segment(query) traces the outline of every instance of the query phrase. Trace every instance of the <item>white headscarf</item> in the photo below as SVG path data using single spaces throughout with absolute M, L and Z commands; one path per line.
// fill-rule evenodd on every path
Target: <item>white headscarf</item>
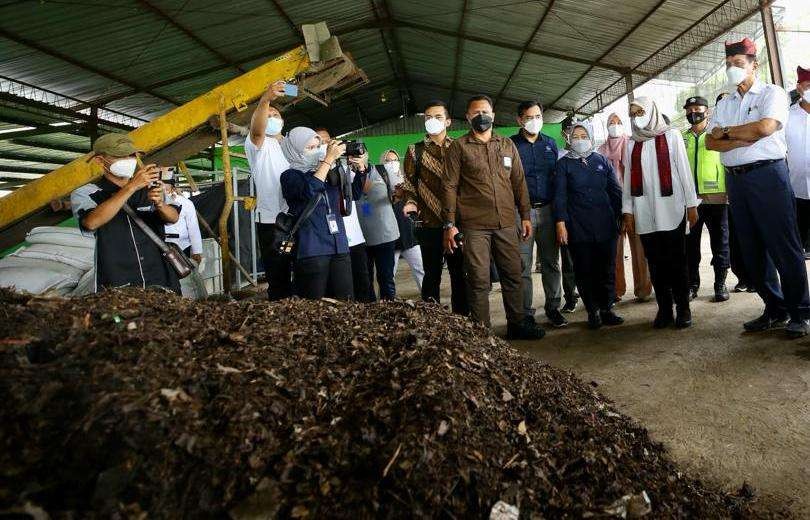
M 576 128 L 579 127 L 583 128 L 586 132 L 591 145 L 589 149 L 582 153 L 576 152 L 573 148 L 569 147 L 566 157 L 585 160 L 589 156 L 595 151 L 592 126 L 590 122 L 586 121 L 574 123 L 571 129 L 571 134 L 570 141 L 573 141 L 573 133 Z
M 289 163 L 291 169 L 307 172 L 311 170 L 311 166 L 306 161 L 303 155 L 304 150 L 306 146 L 312 138 L 318 135 L 314 130 L 306 127 L 296 127 L 289 132 L 286 138 L 281 141 L 280 145 L 283 153 Z
M 630 104 L 631 107 L 635 105 L 643 109 L 645 113 L 651 115 L 650 120 L 645 128 L 640 128 L 636 125 L 635 118 L 631 118 L 632 134 L 632 139 L 637 142 L 641 142 L 646 141 L 666 132 L 670 129 L 670 122 L 668 118 L 660 112 L 654 100 L 650 97 L 642 96 L 634 99 Z

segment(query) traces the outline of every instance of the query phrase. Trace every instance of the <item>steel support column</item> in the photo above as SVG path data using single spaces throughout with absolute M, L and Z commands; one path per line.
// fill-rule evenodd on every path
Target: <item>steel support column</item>
M 782 71 L 781 55 L 779 49 L 778 36 L 776 30 L 770 1 L 761 0 L 760 5 L 760 10 L 765 39 L 771 77 L 773 83 L 784 88 L 785 86 Z
M 632 74 L 629 73 L 625 75 L 625 79 L 627 92 L 628 102 L 634 102 L 634 88 Z

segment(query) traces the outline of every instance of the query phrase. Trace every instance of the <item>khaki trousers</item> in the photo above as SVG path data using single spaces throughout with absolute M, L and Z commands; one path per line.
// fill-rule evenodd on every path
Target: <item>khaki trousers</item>
M 624 232 L 619 235 L 617 245 L 615 287 L 617 296 L 622 297 L 626 292 L 626 285 L 624 265 L 624 245 L 626 237 L 630 246 L 634 288 L 634 293 L 637 299 L 645 299 L 649 297 L 652 292 L 652 285 L 648 266 L 641 240 L 638 234 L 629 235 L 628 233 Z
M 499 275 L 504 306 L 508 323 L 520 324 L 524 319 L 521 277 L 522 268 L 518 232 L 516 227 L 494 230 L 464 230 L 464 243 L 463 254 L 470 302 L 471 318 L 491 327 L 489 308 L 490 276 L 490 260 L 493 259 Z

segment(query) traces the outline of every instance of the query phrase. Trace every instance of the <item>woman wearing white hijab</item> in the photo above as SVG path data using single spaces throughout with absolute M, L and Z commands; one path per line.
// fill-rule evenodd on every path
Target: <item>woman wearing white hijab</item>
M 335 174 L 332 165 L 345 151 L 345 144 L 334 139 L 327 145 L 321 146 L 321 139 L 313 129 L 298 127 L 291 130 L 281 144 L 282 150 L 291 167 L 282 174 L 280 180 L 283 195 L 288 204 L 291 215 L 301 216 L 311 200 L 318 199 L 310 216 L 301 224 L 296 237 L 294 256 L 295 291 L 300 297 L 308 299 L 319 299 L 327 295 L 339 299 L 350 300 L 353 296 L 353 284 L 348 242 L 342 217 L 344 204 L 339 178 L 334 178 Z M 357 174 L 353 184 L 356 193 L 365 179 L 365 174 Z
M 572 257 L 575 277 L 578 289 L 588 314 L 588 326 L 596 330 L 603 325 L 618 325 L 625 321 L 611 310 L 615 296 L 615 270 L 616 244 L 622 205 L 622 190 L 610 161 L 595 151 L 592 130 L 588 122 L 575 123 L 571 132 L 570 149 L 565 157 L 558 161 L 554 185 L 553 212 L 557 228 L 558 244 L 568 246 Z
M 381 154 L 380 161 L 386 173 L 387 181 L 393 188 L 393 209 L 399 229 L 399 238 L 395 244 L 394 267 L 394 275 L 396 275 L 399 259 L 403 259 L 408 263 L 413 278 L 421 294 L 424 271 L 421 249 L 415 237 L 413 220 L 405 212 L 406 201 L 404 197 L 403 187 L 404 181 L 401 171 L 400 157 L 397 151 L 393 149 L 388 149 Z
M 664 328 L 674 323 L 679 328 L 689 327 L 693 323 L 689 306 L 689 287 L 686 254 L 686 225 L 693 226 L 696 222 L 698 201 L 683 139 L 678 130 L 670 126 L 668 118 L 662 114 L 654 101 L 647 97 L 639 97 L 629 104 L 633 133 L 627 149 L 625 165 L 623 203 L 624 223 L 628 233 L 636 232 L 640 235 L 649 267 L 659 309 L 653 324 L 654 328 Z M 678 316 L 673 317 L 673 302 Z

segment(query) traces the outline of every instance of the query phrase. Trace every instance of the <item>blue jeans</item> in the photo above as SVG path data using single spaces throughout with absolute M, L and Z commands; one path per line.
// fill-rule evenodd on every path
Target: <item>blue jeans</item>
M 385 300 L 391 300 L 395 298 L 396 292 L 394 278 L 395 248 L 396 241 L 392 241 L 373 246 L 367 245 L 366 252 L 368 259 L 368 274 L 371 287 L 371 291 L 372 300 L 376 300 L 376 297 L 373 285 L 373 281 L 376 267 L 376 276 L 379 287 L 380 299 Z

